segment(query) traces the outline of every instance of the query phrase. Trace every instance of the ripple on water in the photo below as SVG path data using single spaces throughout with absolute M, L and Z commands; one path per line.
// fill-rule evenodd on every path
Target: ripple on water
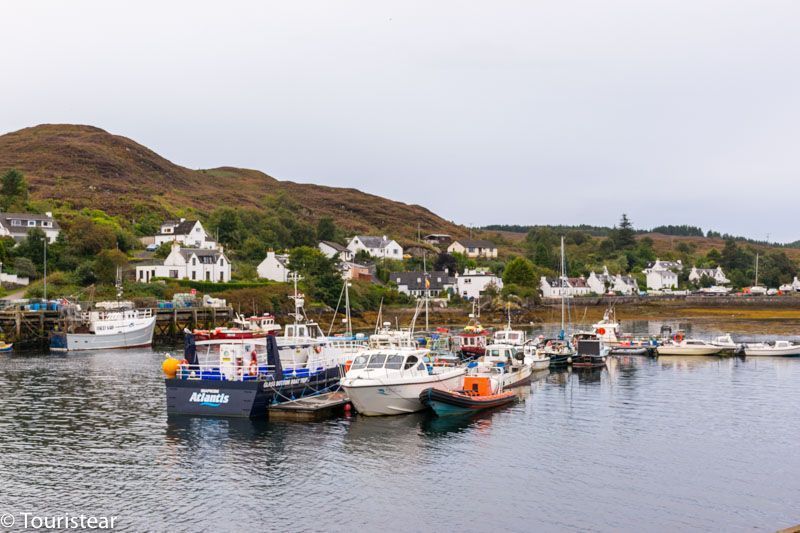
M 241 420 L 165 417 L 163 384 L 158 371 L 159 355 L 147 350 L 118 353 L 7 357 L 0 359 L 0 433 L 0 510 L 50 512 L 112 513 L 121 517 L 121 530 L 236 531 L 255 525 L 279 530 L 322 531 L 361 529 L 395 531 L 442 529 L 528 531 L 532 530 L 773 530 L 797 522 L 796 502 L 800 500 L 800 422 L 800 360 L 762 358 L 755 360 L 704 358 L 615 358 L 603 372 L 552 372 L 522 391 L 518 404 L 470 419 L 438 419 L 422 414 L 382 418 L 351 417 L 311 424 L 272 423 Z

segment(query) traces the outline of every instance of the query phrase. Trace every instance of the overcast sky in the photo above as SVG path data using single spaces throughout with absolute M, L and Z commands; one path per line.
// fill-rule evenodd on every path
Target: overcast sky
M 193 168 L 232 165 L 260 169 L 280 179 L 350 187 L 424 206 L 462 224 L 613 224 L 625 210 L 637 227 L 686 223 L 757 238 L 788 241 L 800 238 L 797 219 L 800 185 L 800 2 L 759 0 L 453 1 L 247 1 L 50 1 L 6 0 L 0 4 L 3 40 L 0 55 L 0 133 L 42 123 L 88 123 L 134 139 L 175 162 Z

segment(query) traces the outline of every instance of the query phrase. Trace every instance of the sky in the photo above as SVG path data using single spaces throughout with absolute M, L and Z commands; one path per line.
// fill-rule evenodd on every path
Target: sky
M 614 224 L 625 211 L 638 228 L 684 223 L 776 242 L 800 239 L 795 219 L 800 169 L 800 2 L 761 0 L 682 0 L 372 1 L 57 1 L 8 0 L 0 3 L 3 34 L 0 66 L 0 134 L 41 123 L 87 123 L 134 139 L 176 163 L 196 169 L 228 165 L 259 169 L 279 179 L 355 188 L 424 207 L 464 225 L 509 224 Z

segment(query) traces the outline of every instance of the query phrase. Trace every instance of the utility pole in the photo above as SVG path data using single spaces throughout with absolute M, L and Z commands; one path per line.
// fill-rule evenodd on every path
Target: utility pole
M 43 272 L 44 276 L 43 278 L 44 282 L 43 287 L 43 299 L 47 302 L 47 237 L 45 237 L 43 242 L 44 252 L 44 265 Z

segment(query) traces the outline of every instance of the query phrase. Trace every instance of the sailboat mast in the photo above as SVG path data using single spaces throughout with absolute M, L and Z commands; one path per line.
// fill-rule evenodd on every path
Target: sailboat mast
M 350 282 L 347 280 L 345 280 L 345 303 L 346 319 L 347 323 L 346 332 L 347 336 L 352 337 L 353 334 L 351 322 L 351 314 L 349 298 L 349 290 Z
M 759 259 L 759 253 L 757 253 L 756 256 L 755 275 L 755 281 L 754 286 L 758 286 L 758 279 Z
M 565 261 L 564 242 L 564 238 L 562 235 L 561 240 L 561 277 L 560 281 L 561 289 L 561 335 L 563 336 L 565 333 Z
M 426 254 L 427 253 L 423 252 L 423 269 L 425 288 L 425 332 L 429 331 L 429 280 L 427 271 L 426 260 Z

